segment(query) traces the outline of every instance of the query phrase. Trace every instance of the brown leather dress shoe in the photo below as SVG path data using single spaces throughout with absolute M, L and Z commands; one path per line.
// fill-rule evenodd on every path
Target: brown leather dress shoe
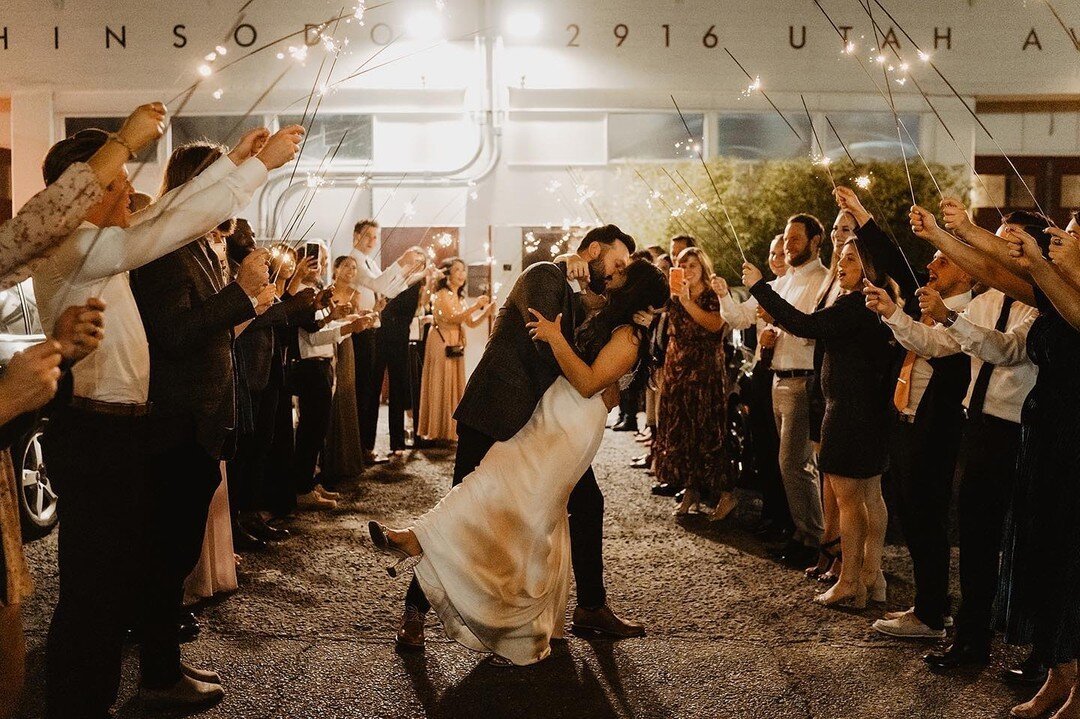
M 397 633 L 396 642 L 399 649 L 407 651 L 423 651 L 425 646 L 424 631 L 425 618 L 415 607 L 407 607 L 402 616 L 400 627 Z
M 586 609 L 579 606 L 575 608 L 572 625 L 572 631 L 579 635 L 590 635 L 599 634 L 617 638 L 625 638 L 640 637 L 645 635 L 645 630 L 642 624 L 622 619 L 606 604 L 596 609 Z

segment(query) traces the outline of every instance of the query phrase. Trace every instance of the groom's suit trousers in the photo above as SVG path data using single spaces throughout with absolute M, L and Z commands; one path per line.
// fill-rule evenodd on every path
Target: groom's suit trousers
M 606 604 L 606 591 L 603 580 L 603 555 L 602 551 L 604 500 L 591 466 L 578 482 L 571 494 L 568 503 L 571 543 L 572 562 L 575 578 L 578 606 L 595 609 Z M 458 442 L 453 481 L 454 487 L 476 469 L 494 443 L 494 439 L 459 422 L 458 427 Z M 426 613 L 431 608 L 414 577 L 406 596 L 406 604 Z

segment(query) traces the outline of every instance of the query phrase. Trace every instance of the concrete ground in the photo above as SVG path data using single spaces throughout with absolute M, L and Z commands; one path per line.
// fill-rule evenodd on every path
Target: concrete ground
M 766 549 L 746 530 L 757 514 L 747 495 L 734 519 L 713 527 L 699 516 L 676 522 L 671 500 L 649 495 L 650 478 L 626 465 L 638 448 L 626 434 L 609 433 L 594 466 L 606 498 L 606 574 L 612 606 L 647 625 L 648 637 L 614 643 L 573 638 L 556 644 L 552 658 L 532 668 L 501 668 L 445 639 L 435 618 L 427 624 L 428 648 L 423 656 L 399 656 L 392 641 L 406 583 L 388 579 L 366 536 L 365 522 L 373 518 L 398 527 L 433 505 L 448 488 L 453 453 L 445 449 L 415 453 L 403 467 L 375 471 L 347 490 L 346 502 L 332 515 L 301 514 L 291 525 L 294 537 L 264 553 L 243 557 L 240 593 L 199 608 L 203 636 L 183 650 L 191 662 L 218 670 L 226 681 L 227 699 L 199 716 L 229 718 L 593 717 L 866 718 L 881 719 L 1006 717 L 1010 706 L 1029 697 L 999 683 L 996 672 L 1019 653 L 997 646 L 991 668 L 944 678 L 928 672 L 920 658 L 927 646 L 878 636 L 869 629 L 880 608 L 855 613 L 823 609 L 809 602 L 820 586 L 769 560 Z M 28 548 L 38 587 L 25 612 L 30 657 L 24 717 L 40 717 L 43 701 L 44 638 L 57 591 L 54 535 Z M 902 547 L 889 547 L 886 563 L 891 609 L 912 603 L 911 565 Z M 116 715 L 120 719 L 146 716 L 135 697 L 136 660 L 129 655 Z

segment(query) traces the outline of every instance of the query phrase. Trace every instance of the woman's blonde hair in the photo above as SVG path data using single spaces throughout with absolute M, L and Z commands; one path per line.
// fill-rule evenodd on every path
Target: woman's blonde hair
M 684 249 L 679 255 L 676 261 L 676 265 L 681 265 L 683 259 L 689 256 L 693 256 L 697 259 L 703 270 L 702 282 L 707 288 L 715 274 L 712 261 L 706 252 L 701 247 L 692 246 Z

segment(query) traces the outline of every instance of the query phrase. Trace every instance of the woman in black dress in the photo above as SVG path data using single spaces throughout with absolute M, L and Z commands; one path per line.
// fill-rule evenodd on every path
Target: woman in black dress
M 889 385 L 887 379 L 892 355 L 889 330 L 879 322 L 875 314 L 866 307 L 861 291 L 865 280 L 883 286 L 871 262 L 852 240 L 844 243 L 836 273 L 843 292 L 832 306 L 807 314 L 795 309 L 762 280 L 760 272 L 750 264 L 744 265 L 743 281 L 762 307 L 782 329 L 794 335 L 824 343 L 821 385 L 826 403 L 818 465 L 839 501 L 843 565 L 839 579 L 828 591 L 816 597 L 815 602 L 828 606 L 848 602 L 859 608 L 866 605 L 868 591 L 875 601 L 884 601 L 885 583 L 881 568 L 881 557 L 888 514 L 881 493 L 881 476 L 886 464 Z
M 1052 671 L 1035 698 L 1012 709 L 1012 715 L 1023 719 L 1041 716 L 1065 702 L 1053 717 L 1064 719 L 1080 718 L 1080 679 L 1076 662 L 1080 655 L 1080 443 L 1076 442 L 1080 434 L 1080 330 L 1080 297 L 1073 278 L 1080 273 L 1080 255 L 1076 251 L 1080 230 L 1075 215 L 1066 232 L 1053 228 L 1047 255 L 1027 230 L 1011 224 L 1006 234 L 1020 269 L 1030 272 L 1039 316 L 1028 333 L 1028 353 L 1040 372 L 1023 408 L 1021 456 L 1013 516 L 1005 547 L 1007 629 L 1015 635 L 1031 635 L 1035 657 Z

